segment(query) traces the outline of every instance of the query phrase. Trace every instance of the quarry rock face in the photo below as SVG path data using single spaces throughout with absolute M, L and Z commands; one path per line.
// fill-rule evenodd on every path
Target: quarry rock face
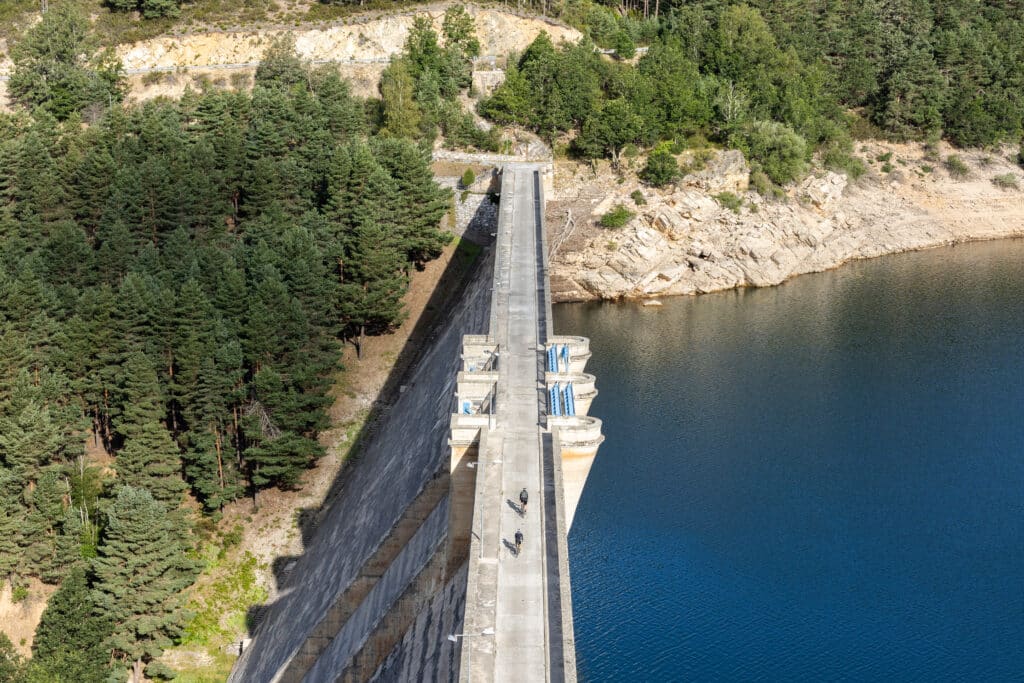
M 548 203 L 549 243 L 560 244 L 551 261 L 554 296 L 557 301 L 654 297 L 672 294 L 694 294 L 739 287 L 777 285 L 796 275 L 830 269 L 850 260 L 981 239 L 1024 235 L 1024 191 L 999 189 L 990 181 L 993 176 L 1007 172 L 1024 175 L 1003 155 L 964 154 L 969 163 L 977 155 L 969 178 L 958 182 L 923 162 L 921 150 L 911 145 L 871 144 L 894 152 L 901 165 L 897 172 L 885 173 L 873 168 L 858 182 L 832 171 L 820 171 L 786 188 L 783 198 L 766 198 L 745 189 L 749 169 L 738 150 L 718 152 L 701 171 L 687 175 L 674 186 L 658 189 L 643 186 L 627 174 L 606 168 L 591 173 L 563 164 L 556 170 L 555 190 Z M 608 229 L 598 226 L 599 216 L 620 203 L 637 214 L 621 229 Z M 713 195 L 726 191 L 736 193 L 743 202 L 737 211 L 723 206 Z

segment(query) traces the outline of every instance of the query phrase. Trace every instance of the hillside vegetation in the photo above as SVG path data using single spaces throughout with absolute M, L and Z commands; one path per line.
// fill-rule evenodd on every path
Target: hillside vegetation
M 189 618 L 182 595 L 201 567 L 194 522 L 203 515 L 215 519 L 225 503 L 270 487 L 290 487 L 323 452 L 317 434 L 327 426 L 328 391 L 337 373 L 340 344 L 389 330 L 400 321 L 409 272 L 437 256 L 450 238 L 437 227 L 452 198 L 433 181 L 427 153 L 405 137 L 377 134 L 377 109 L 349 95 L 346 84 L 331 69 L 311 70 L 300 62 L 286 40 L 272 47 L 260 67 L 252 93 L 193 92 L 179 101 L 160 101 L 126 109 L 116 105 L 117 81 L 97 76 L 103 66 L 83 60 L 74 40 L 84 40 L 80 15 L 54 7 L 19 47 L 32 57 L 19 63 L 22 99 L 33 111 L 0 117 L 0 491 L 0 576 L 22 591 L 29 576 L 62 585 L 43 617 L 30 670 L 12 679 L 105 681 L 111 666 L 132 668 L 135 677 L 171 674 L 156 658 L 182 634 Z M 62 79 L 34 77 L 50 64 Z M 59 614 L 75 609 L 74 624 Z
M 19 111 L 0 117 L 0 574 L 24 600 L 30 578 L 60 586 L 39 625 L 31 664 L 24 664 L 0 635 L 0 681 L 100 681 L 129 670 L 135 678 L 173 675 L 159 657 L 169 646 L 215 628 L 216 615 L 184 610 L 186 590 L 211 559 L 200 542 L 229 502 L 273 487 L 290 488 L 322 454 L 321 433 L 343 343 L 362 350 L 364 336 L 390 331 L 400 320 L 410 271 L 437 257 L 449 237 L 437 228 L 452 199 L 433 180 L 428 163 L 431 144 L 498 151 L 501 130 L 483 127 L 464 109 L 473 59 L 479 52 L 471 16 L 456 7 L 447 12 L 439 35 L 428 20 L 415 20 L 403 53 L 387 65 L 377 101 L 354 98 L 336 70 L 303 65 L 285 37 L 267 51 L 251 92 L 188 91 L 183 98 L 124 107 L 125 84 L 109 43 L 174 29 L 253 21 L 299 21 L 356 11 L 358 3 L 277 3 L 234 0 L 50 0 L 48 11 L 30 29 L 37 0 L 0 5 L 14 67 L 8 90 Z M 869 136 L 982 146 L 1020 139 L 1024 112 L 1024 12 L 1015 3 L 923 2 L 647 2 L 613 7 L 586 1 L 532 5 L 582 28 L 588 36 L 578 43 L 556 45 L 544 34 L 510 61 L 505 83 L 477 106 L 492 122 L 524 126 L 551 141 L 559 153 L 617 161 L 633 147 L 653 148 L 641 177 L 650 185 L 670 184 L 680 173 L 677 153 L 714 144 L 741 148 L 751 163 L 751 181 L 766 195 L 804 174 L 814 159 L 857 176 L 863 166 L 851 153 L 853 139 Z M 236 583 L 255 596 L 250 565 Z M 629 221 L 625 205 L 612 222 Z
M 493 121 L 522 124 L 554 140 L 567 130 L 574 133 L 569 151 L 585 157 L 616 157 L 626 145 L 650 146 L 666 140 L 676 153 L 688 144 L 699 148 L 705 139 L 741 149 L 755 162 L 753 178 L 758 185 L 787 182 L 802 175 L 814 152 L 819 151 L 825 164 L 857 175 L 862 169 L 849 155 L 852 137 L 937 140 L 943 136 L 959 146 L 984 146 L 1020 138 L 1024 105 L 1024 13 L 1013 4 L 937 2 L 739 3 L 711 1 L 681 4 L 662 3 L 660 16 L 618 15 L 597 4 L 567 9 L 565 15 L 584 28 L 597 45 L 615 48 L 622 58 L 632 58 L 635 43 L 650 46 L 634 66 L 601 58 L 589 44 L 555 46 L 541 37 L 512 64 L 506 81 L 479 109 Z

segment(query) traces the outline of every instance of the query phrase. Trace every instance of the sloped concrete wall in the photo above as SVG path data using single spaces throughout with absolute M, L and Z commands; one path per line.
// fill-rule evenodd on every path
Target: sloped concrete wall
M 448 470 L 447 437 L 457 374 L 459 370 L 462 335 L 486 333 L 489 317 L 492 258 L 488 253 L 463 294 L 404 384 L 408 387 L 382 419 L 373 437 L 366 443 L 359 458 L 349 466 L 340 495 L 336 496 L 304 555 L 298 559 L 277 602 L 267 607 L 250 647 L 242 654 L 229 678 L 229 683 L 269 683 L 277 678 L 342 592 L 354 581 L 363 565 L 388 535 L 404 511 L 439 469 Z

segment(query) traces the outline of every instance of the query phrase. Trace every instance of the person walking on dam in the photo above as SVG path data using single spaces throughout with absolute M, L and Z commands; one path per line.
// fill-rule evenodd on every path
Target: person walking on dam
M 519 492 L 519 500 L 521 504 L 521 511 L 523 515 L 525 515 L 528 501 L 528 493 L 525 487 Z
M 514 535 L 515 545 L 515 551 L 517 557 L 520 552 L 521 547 L 523 540 L 523 533 L 518 528 Z

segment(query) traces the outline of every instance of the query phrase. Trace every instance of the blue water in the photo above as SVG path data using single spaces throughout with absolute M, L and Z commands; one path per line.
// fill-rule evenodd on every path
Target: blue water
M 665 300 L 661 309 L 625 303 L 557 306 L 556 331 L 590 336 L 600 393 L 590 412 L 604 420 L 605 441 L 594 464 L 569 537 L 579 674 L 582 681 L 1024 681 L 1024 241 L 1003 241 L 883 258 L 797 279 L 780 287 Z

